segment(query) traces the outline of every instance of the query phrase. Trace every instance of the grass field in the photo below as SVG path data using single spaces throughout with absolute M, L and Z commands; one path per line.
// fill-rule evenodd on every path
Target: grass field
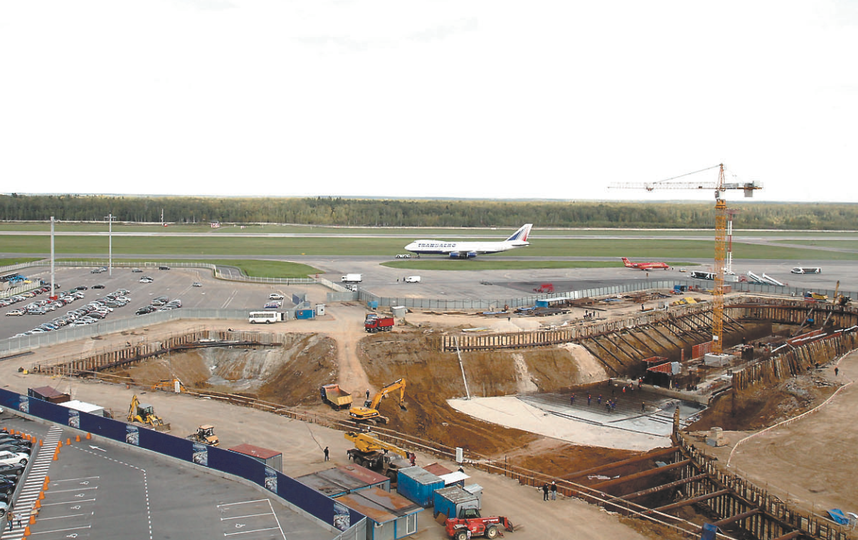
M 278 234 L 347 236 L 362 235 L 439 239 L 467 237 L 476 240 L 494 240 L 503 239 L 515 232 L 515 228 L 426 228 L 380 227 L 342 227 L 278 224 L 250 225 L 225 225 L 214 230 L 208 223 L 177 224 L 166 227 L 156 224 L 135 224 L 113 223 L 113 233 L 205 234 L 215 237 L 230 234 Z M 676 236 L 710 238 L 714 236 L 713 229 L 637 229 L 543 228 L 535 226 L 530 237 L 534 240 L 556 236 L 605 236 L 642 237 L 667 237 Z M 833 236 L 855 238 L 858 242 L 858 231 L 745 231 L 738 228 L 733 230 L 740 241 L 743 236 L 765 237 L 770 238 L 799 236 L 811 239 L 825 239 Z M 88 233 L 107 233 L 107 222 L 57 222 L 54 227 L 57 233 L 81 232 Z M 0 222 L 0 235 L 5 231 L 35 232 L 49 234 L 50 222 Z

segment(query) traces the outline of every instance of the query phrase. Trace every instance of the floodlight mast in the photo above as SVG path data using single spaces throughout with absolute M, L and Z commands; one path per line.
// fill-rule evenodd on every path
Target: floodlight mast
M 713 189 L 715 196 L 715 238 L 714 261 L 713 315 L 712 334 L 712 353 L 719 354 L 723 353 L 723 329 L 724 283 L 726 243 L 727 215 L 728 211 L 726 202 L 722 196 L 724 190 L 739 189 L 743 191 L 746 198 L 753 197 L 753 192 L 763 187 L 755 182 L 726 182 L 723 163 L 715 166 L 655 182 L 635 183 L 617 183 L 609 185 L 609 188 L 626 189 L 643 189 L 650 191 L 657 189 Z M 718 179 L 715 183 L 709 182 L 671 182 L 680 178 L 715 169 L 719 169 Z

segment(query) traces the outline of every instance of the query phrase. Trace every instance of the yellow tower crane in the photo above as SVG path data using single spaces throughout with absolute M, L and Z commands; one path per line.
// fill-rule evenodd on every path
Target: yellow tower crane
M 659 189 L 713 189 L 715 196 L 715 237 L 713 307 L 713 325 L 712 329 L 713 341 L 712 353 L 722 354 L 724 290 L 724 279 L 728 206 L 722 196 L 724 191 L 734 189 L 743 190 L 745 197 L 752 197 L 755 190 L 762 189 L 760 185 L 754 182 L 726 182 L 724 164 L 719 165 L 654 182 L 632 183 L 619 183 L 611 184 L 608 188 L 631 189 L 644 189 L 648 191 Z M 681 178 L 712 170 L 718 168 L 719 174 L 716 182 L 707 181 L 703 182 L 673 182 Z

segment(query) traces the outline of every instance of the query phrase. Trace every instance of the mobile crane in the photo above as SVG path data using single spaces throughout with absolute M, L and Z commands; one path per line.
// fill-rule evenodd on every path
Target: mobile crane
M 156 430 L 165 432 L 170 430 L 170 424 L 165 424 L 161 418 L 154 414 L 153 405 L 140 403 L 136 395 L 134 395 L 131 401 L 127 418 L 127 422 L 136 422 L 147 425 Z
M 372 400 L 367 400 L 363 406 L 350 407 L 349 414 L 353 420 L 360 422 L 376 422 L 387 423 L 389 419 L 379 414 L 378 407 L 381 400 L 389 394 L 399 389 L 399 405 L 401 410 L 407 410 L 404 401 L 404 397 L 406 381 L 401 378 L 396 381 L 385 386 L 374 396 Z
M 396 484 L 398 470 L 410 466 L 413 462 L 415 455 L 393 444 L 385 442 L 368 433 L 358 432 L 347 432 L 343 436 L 356 446 L 347 451 L 348 456 L 356 464 L 381 473 L 391 478 L 391 484 Z

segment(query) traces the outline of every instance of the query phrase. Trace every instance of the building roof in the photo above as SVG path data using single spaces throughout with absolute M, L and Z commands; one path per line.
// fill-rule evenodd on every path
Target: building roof
M 338 466 L 337 468 L 346 474 L 353 476 L 363 481 L 368 485 L 382 484 L 390 479 L 386 476 L 359 465 L 353 464 Z
M 440 477 L 446 474 L 453 472 L 452 470 L 444 466 L 437 463 L 433 463 L 428 465 L 422 466 L 425 470 Z
M 42 386 L 44 387 L 31 388 L 32 392 L 33 392 L 45 398 L 59 397 L 67 395 L 49 386 Z
M 230 448 L 228 450 L 247 455 L 259 459 L 266 460 L 279 455 L 283 453 L 244 443 Z

